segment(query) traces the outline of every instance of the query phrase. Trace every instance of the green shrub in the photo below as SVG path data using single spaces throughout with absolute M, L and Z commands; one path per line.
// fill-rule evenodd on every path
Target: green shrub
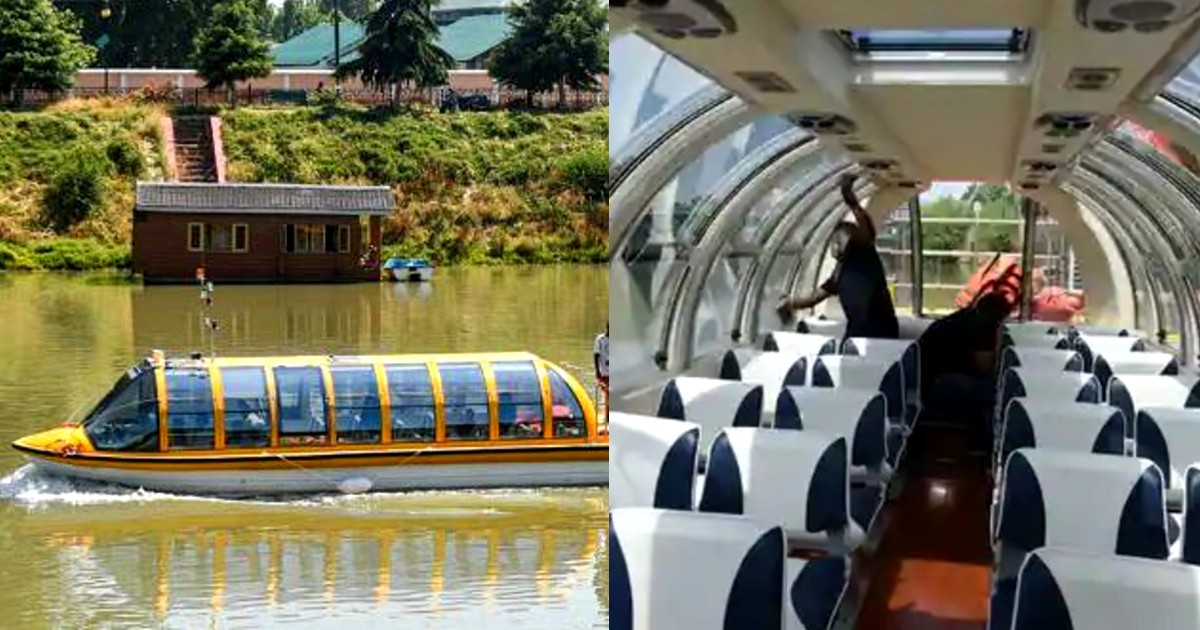
M 87 218 L 91 211 L 102 204 L 104 195 L 104 181 L 107 174 L 107 161 L 91 152 L 82 151 L 66 159 L 60 171 L 54 176 L 45 192 L 44 201 L 46 222 L 57 231 L 64 231 L 79 222 Z
M 114 139 L 108 145 L 106 151 L 108 159 L 113 165 L 118 174 L 129 179 L 136 179 L 144 173 L 145 165 L 141 151 L 133 141 L 125 137 Z
M 606 151 L 601 151 L 596 148 L 589 148 L 564 158 L 558 165 L 562 182 L 567 188 L 580 194 L 590 201 L 598 202 L 606 199 L 608 194 L 608 156 Z

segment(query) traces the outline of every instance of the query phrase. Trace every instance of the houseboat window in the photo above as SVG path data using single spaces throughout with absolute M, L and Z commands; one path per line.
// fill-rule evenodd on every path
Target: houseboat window
M 204 231 L 205 225 L 202 223 L 188 223 L 188 250 L 194 252 L 204 251 Z
M 426 442 L 435 440 L 436 430 L 435 401 L 430 376 L 426 365 L 422 364 L 387 366 L 386 371 L 391 408 L 392 442 L 421 441 Z
M 283 229 L 283 239 L 284 251 L 288 253 L 322 253 L 326 251 L 326 226 L 313 224 L 286 224 Z
M 349 225 L 340 225 L 338 228 L 338 253 L 349 253 L 351 250 L 351 230 Z
M 214 419 L 211 380 L 207 369 L 170 369 L 166 371 L 167 415 L 168 444 L 171 450 L 190 449 L 215 449 Z
M 577 398 L 565 379 L 555 369 L 549 369 L 548 374 L 551 388 L 553 420 L 553 437 L 563 438 L 586 437 L 586 422 L 582 407 Z
M 335 367 L 331 369 L 334 390 L 337 440 L 339 444 L 379 443 L 381 439 L 381 414 L 377 380 L 372 366 L 356 366 L 354 367 Z
M 326 225 L 324 228 L 324 240 L 325 246 L 324 251 L 327 253 L 337 253 L 338 227 L 337 225 Z
M 440 364 L 439 368 L 442 384 L 445 414 L 446 436 L 447 440 L 486 440 L 489 436 L 489 414 L 487 392 L 482 369 L 479 364 Z
M 499 437 L 504 438 L 539 437 L 542 435 L 543 418 L 541 382 L 532 362 L 501 362 L 492 364 L 499 402 Z
M 211 225 L 206 225 L 206 251 L 215 252 L 230 252 L 232 249 L 232 231 L 229 225 Z
M 248 224 L 235 224 L 233 227 L 233 251 L 239 253 L 244 253 L 248 251 Z
M 265 375 L 263 368 L 251 367 L 221 369 L 224 394 L 226 447 L 233 448 L 267 447 L 270 443 L 270 403 Z
M 158 410 L 153 372 L 146 372 L 136 376 L 124 375 L 83 423 L 85 432 L 93 447 L 102 451 L 159 451 Z
M 279 412 L 279 443 L 284 446 L 307 445 L 321 445 L 327 443 L 327 428 L 324 384 L 320 367 L 276 367 L 274 371 Z

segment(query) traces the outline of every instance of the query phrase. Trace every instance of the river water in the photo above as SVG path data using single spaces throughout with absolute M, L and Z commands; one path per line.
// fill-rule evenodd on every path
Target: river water
M 84 414 L 127 367 L 156 347 L 172 354 L 214 350 L 221 355 L 529 350 L 565 367 L 593 389 L 590 344 L 607 319 L 607 269 L 602 267 L 440 269 L 433 283 L 421 285 L 371 284 L 327 286 L 217 286 L 213 313 L 221 328 L 211 342 L 203 333 L 199 293 L 194 287 L 141 287 L 102 275 L 0 274 L 0 477 L 0 604 L 4 628 L 482 628 L 559 629 L 607 627 L 607 489 L 387 494 L 313 497 L 288 500 L 232 501 L 148 493 L 37 477 L 7 445 L 15 438 Z

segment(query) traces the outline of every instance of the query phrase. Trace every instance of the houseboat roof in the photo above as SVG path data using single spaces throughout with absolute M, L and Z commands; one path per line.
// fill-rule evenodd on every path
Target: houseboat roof
M 264 214 L 306 214 L 319 215 L 342 214 L 387 216 L 396 210 L 396 202 L 393 193 L 388 187 L 346 186 L 326 186 L 283 184 L 138 182 L 136 210 L 146 212 Z

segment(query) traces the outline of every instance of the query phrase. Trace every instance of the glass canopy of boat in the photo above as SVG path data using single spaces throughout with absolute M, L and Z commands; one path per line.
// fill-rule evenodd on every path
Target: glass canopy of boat
M 275 447 L 355 447 L 393 444 L 476 443 L 494 441 L 586 440 L 597 436 L 596 416 L 586 389 L 560 367 L 529 354 L 512 354 L 429 357 L 357 357 L 314 359 L 234 359 L 146 362 L 126 373 L 82 424 L 89 440 L 97 451 L 149 452 L 260 449 Z
M 620 32 L 611 39 L 612 99 L 610 126 L 610 266 L 614 398 L 645 388 L 734 342 L 751 343 L 779 325 L 773 307 L 781 294 L 811 291 L 831 268 L 826 245 L 835 225 L 848 211 L 837 195 L 837 177 L 856 169 L 844 151 L 824 148 L 825 141 L 787 119 L 748 102 L 635 32 Z M 1184 365 L 1194 365 L 1198 349 L 1200 277 L 1200 163 L 1200 63 L 1194 61 L 1158 92 L 1121 111 L 1066 169 L 1055 190 L 1037 195 L 1038 206 L 995 215 L 992 225 L 1011 224 L 1012 243 L 1030 240 L 1040 244 L 1030 257 L 1063 291 L 1087 291 L 1086 323 L 1136 328 L 1173 346 Z M 975 266 L 985 265 L 994 253 L 1024 258 L 1020 248 L 950 247 L 930 241 L 933 225 L 965 219 L 926 217 L 924 225 L 913 210 L 932 203 L 928 196 L 896 204 L 881 228 L 881 250 L 891 248 L 896 255 L 885 263 L 896 292 L 897 309 L 917 317 L 930 313 L 939 290 L 929 263 L 941 249 L 960 258 L 976 254 Z M 1008 45 L 1015 31 L 1003 30 L 990 39 L 910 38 L 906 46 Z M 962 200 L 988 220 L 988 199 Z M 863 180 L 857 194 L 868 203 L 879 189 Z M 856 42 L 871 33 L 849 34 Z

